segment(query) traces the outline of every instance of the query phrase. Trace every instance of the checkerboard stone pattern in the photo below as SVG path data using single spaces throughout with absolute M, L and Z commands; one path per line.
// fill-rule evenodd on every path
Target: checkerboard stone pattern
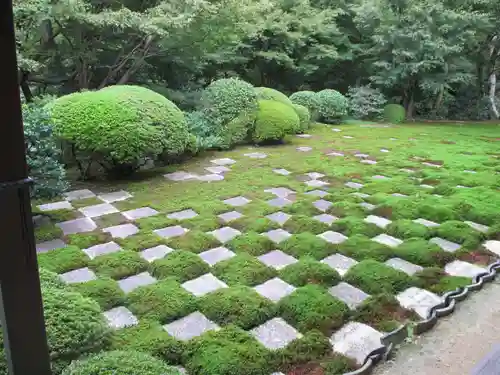
M 60 277 L 61 279 L 68 284 L 81 283 L 82 283 L 97 279 L 97 278 L 94 272 L 87 267 L 83 268 L 77 269 L 61 274 Z
M 347 240 L 346 236 L 340 233 L 331 231 L 327 231 L 317 236 L 328 242 L 332 244 L 339 244 Z
M 460 249 L 461 245 L 441 238 L 437 237 L 430 239 L 429 243 L 433 243 L 437 245 L 443 250 L 447 252 L 451 252 L 452 253 Z
M 126 278 L 118 281 L 120 287 L 125 293 L 129 293 L 137 288 L 155 283 L 157 280 L 147 272 L 142 272 L 142 273 L 132 276 Z
M 229 259 L 235 256 L 236 254 L 230 250 L 224 247 L 219 247 L 200 253 L 199 255 L 205 262 L 211 266 L 213 266 L 219 262 L 225 260 Z
M 276 302 L 292 293 L 297 288 L 276 277 L 261 284 L 255 287 L 256 292 L 272 301 L 272 302 Z
M 392 248 L 396 247 L 402 244 L 404 242 L 403 241 L 397 238 L 391 236 L 384 233 L 383 233 L 371 239 L 374 241 Z
M 115 329 L 119 329 L 128 327 L 133 326 L 138 324 L 138 320 L 126 307 L 120 306 L 104 312 L 104 315 L 110 327 Z
M 285 253 L 280 250 L 275 250 L 270 252 L 259 257 L 258 258 L 260 261 L 268 266 L 273 268 L 277 270 L 280 270 L 291 264 L 298 262 L 298 260 L 291 256 Z
M 268 321 L 260 326 L 253 329 L 251 333 L 262 345 L 271 350 L 275 350 L 284 348 L 294 340 L 302 337 L 303 335 L 281 318 L 275 318 Z
M 399 258 L 391 258 L 385 262 L 387 265 L 395 269 L 406 273 L 411 276 L 418 272 L 422 271 L 424 269 L 423 267 Z
M 107 232 L 110 233 L 113 238 L 122 238 L 122 239 L 133 235 L 138 233 L 139 232 L 139 228 L 132 224 L 128 223 L 129 224 L 123 224 L 106 228 L 103 229 L 103 232 Z
M 321 262 L 326 264 L 338 272 L 340 276 L 344 276 L 350 268 L 359 263 L 351 258 L 345 256 L 341 254 L 334 254 L 322 260 Z
M 292 216 L 288 214 L 280 211 L 277 212 L 276 212 L 266 216 L 266 218 L 267 218 L 272 221 L 275 222 L 281 226 L 283 226 L 291 217 Z
M 156 260 L 162 259 L 168 255 L 170 253 L 174 251 L 175 250 L 165 245 L 159 245 L 148 249 L 146 249 L 140 252 L 140 256 L 144 259 L 149 262 L 152 262 Z
M 292 237 L 290 233 L 282 229 L 274 229 L 276 230 L 271 230 L 266 233 L 262 234 L 267 237 L 272 241 L 277 244 L 278 244 L 284 241 L 290 237 Z
M 95 245 L 86 249 L 83 249 L 83 253 L 84 251 L 90 259 L 94 259 L 98 256 L 108 254 L 122 250 L 121 249 L 121 248 L 117 243 L 113 242 L 107 242 L 109 243 Z
M 42 253 L 57 249 L 66 247 L 66 243 L 60 239 L 57 239 L 48 241 L 36 244 L 36 249 L 37 253 Z
M 349 284 L 344 282 L 340 282 L 340 283 L 332 287 L 328 290 L 331 295 L 337 298 L 346 303 L 349 308 L 353 310 L 362 304 L 370 295 L 355 287 Z
M 188 232 L 189 230 L 178 225 L 176 226 L 172 226 L 161 229 L 156 230 L 152 231 L 159 236 L 167 239 L 181 236 Z
M 209 273 L 192 280 L 190 280 L 182 284 L 183 288 L 197 297 L 199 297 L 217 290 L 221 288 L 227 288 L 228 286 L 223 282 L 215 277 L 213 274 Z
M 168 324 L 164 325 L 163 327 L 168 334 L 179 340 L 183 341 L 187 341 L 195 337 L 197 337 L 208 331 L 215 330 L 219 330 L 220 328 L 217 324 L 211 321 L 207 318 L 200 312 L 194 312 L 194 313 Z
M 224 243 L 231 241 L 234 238 L 240 235 L 241 233 L 240 231 L 230 227 L 222 227 L 224 228 L 217 229 L 209 233 L 213 235 L 219 242 Z
M 68 235 L 73 234 L 88 232 L 95 230 L 97 227 L 96 223 L 92 219 L 88 218 L 81 218 L 58 223 L 56 224 L 63 232 L 64 235 Z

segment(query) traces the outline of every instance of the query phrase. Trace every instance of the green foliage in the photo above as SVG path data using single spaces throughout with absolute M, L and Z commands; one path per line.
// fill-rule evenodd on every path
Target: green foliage
M 115 279 L 120 279 L 137 274 L 145 270 L 148 266 L 148 262 L 141 257 L 138 253 L 132 251 L 123 250 L 99 256 L 93 259 L 89 263 L 90 267 L 94 269 L 98 274 Z
M 474 249 L 478 247 L 481 242 L 484 238 L 484 235 L 470 227 L 470 226 L 460 221 L 446 221 L 436 228 L 436 232 L 437 236 L 441 237 L 447 240 L 461 244 L 465 248 L 470 249 Z
M 320 260 L 326 257 L 335 251 L 334 247 L 324 240 L 311 233 L 303 232 L 305 233 L 294 234 L 286 240 L 282 242 L 279 246 L 284 252 L 297 258 L 304 256 L 309 256 L 315 259 Z
M 39 266 L 40 267 L 56 273 L 62 273 L 87 266 L 90 260 L 86 254 L 80 249 L 74 246 L 67 246 L 67 247 L 43 253 L 39 253 L 37 257 Z
M 299 91 L 294 93 L 290 96 L 290 100 L 295 104 L 304 106 L 309 110 L 311 117 L 311 121 L 315 121 L 318 115 L 319 106 L 319 102 L 316 95 L 314 91 Z
M 71 234 L 65 237 L 68 244 L 77 247 L 81 249 L 85 249 L 95 245 L 108 242 L 110 239 L 109 233 L 98 232 L 86 233 Z
M 318 111 L 321 121 L 328 123 L 336 123 L 343 117 L 347 115 L 348 111 L 348 100 L 342 94 L 335 90 L 330 89 L 326 89 L 316 93 L 316 98 L 318 102 Z
M 258 233 L 254 232 L 247 232 L 235 238 L 228 243 L 228 247 L 238 253 L 246 253 L 251 255 L 258 256 L 262 255 L 274 249 L 275 247 L 274 243 L 268 238 Z
M 288 283 L 297 287 L 303 286 L 309 284 L 319 284 L 326 287 L 330 287 L 336 284 L 340 281 L 340 276 L 337 271 L 331 268 L 331 267 L 312 258 L 304 257 L 297 262 L 289 265 L 280 271 L 280 278 Z
M 48 287 L 59 288 L 63 289 L 66 288 L 66 285 L 61 279 L 57 273 L 47 270 L 43 268 L 39 268 L 39 273 L 40 283 L 42 287 Z
M 190 230 L 189 232 L 182 236 L 173 239 L 169 242 L 169 246 L 177 250 L 183 250 L 198 253 L 217 247 L 219 243 L 213 235 L 203 232 L 199 230 Z
M 300 119 L 292 107 L 279 102 L 268 100 L 261 100 L 258 102 L 259 108 L 255 124 L 252 140 L 257 143 L 280 141 L 288 134 L 296 133 L 300 127 Z
M 297 104 L 292 104 L 293 107 L 299 118 L 300 122 L 300 128 L 299 133 L 303 133 L 304 132 L 309 128 L 311 121 L 311 115 L 307 107 Z
M 298 214 L 292 216 L 284 225 L 285 229 L 290 232 L 299 234 L 305 232 L 309 232 L 315 234 L 319 234 L 323 233 L 329 229 L 328 225 L 317 220 L 307 215 Z
M 51 223 L 47 223 L 40 226 L 35 229 L 35 238 L 37 242 L 43 242 L 59 238 L 61 238 L 63 234 L 63 231 L 58 227 Z
M 140 231 L 140 232 L 132 236 L 127 237 L 123 239 L 114 239 L 124 250 L 139 251 L 150 248 L 155 247 L 159 245 L 167 245 L 167 240 L 151 232 L 147 231 Z M 162 215 L 158 215 L 159 217 Z
M 221 135 L 213 135 L 213 126 L 211 122 L 206 118 L 205 114 L 201 111 L 193 111 L 191 112 L 186 112 L 185 115 L 188 131 L 196 137 L 196 145 L 199 150 L 206 150 L 213 149 L 224 148 L 224 140 Z
M 384 261 L 390 258 L 392 254 L 392 249 L 386 246 L 371 240 L 371 238 L 358 234 L 350 237 L 338 246 L 338 252 L 344 255 L 355 259 L 359 261 L 367 259 L 372 259 L 380 261 Z
M 317 330 L 314 329 L 307 332 L 299 339 L 294 340 L 287 346 L 285 348 L 276 350 L 273 361 L 278 368 L 286 368 L 292 366 L 316 361 L 323 358 L 331 353 L 331 345 L 328 339 L 324 334 Z
M 227 260 L 217 263 L 212 269 L 215 275 L 230 286 L 237 285 L 243 285 L 252 286 L 260 284 L 276 276 L 276 271 L 262 263 L 254 257 L 248 254 L 242 253 Z
M 405 120 L 406 116 L 406 112 L 403 106 L 396 104 L 389 104 L 384 107 L 383 114 L 385 121 L 389 123 L 397 124 L 401 123 Z
M 386 100 L 382 92 L 369 86 L 357 86 L 355 87 L 350 87 L 348 91 L 347 96 L 349 103 L 349 113 L 353 118 L 361 120 L 373 120 L 381 117 Z
M 169 366 L 164 362 L 149 355 L 138 351 L 112 351 L 108 352 L 103 352 L 74 362 L 63 371 L 62 375 L 114 375 L 118 373 L 125 375 L 180 375 L 179 370 Z
M 342 218 L 336 221 L 332 224 L 332 230 L 340 232 L 344 234 L 349 237 L 359 234 L 360 235 L 364 235 L 370 237 L 374 237 L 379 234 L 383 232 L 383 230 L 374 224 L 365 222 L 363 218 L 348 216 L 349 217 Z
M 257 95 L 258 100 L 267 100 L 276 101 L 287 105 L 292 106 L 292 101 L 284 94 L 277 90 L 271 88 L 265 87 L 258 87 L 256 88 L 255 88 Z
M 186 251 L 178 250 L 170 254 L 165 258 L 154 261 L 151 265 L 151 270 L 154 276 L 161 278 L 174 278 L 180 282 L 184 282 L 198 277 L 209 272 L 209 266 L 196 254 Z
M 112 308 L 123 304 L 126 296 L 116 281 L 109 278 L 97 278 L 99 279 L 89 281 L 84 283 L 71 284 L 71 289 L 83 295 L 84 296 L 94 300 L 99 304 L 103 311 L 106 311 Z
M 443 294 L 447 292 L 456 290 L 458 288 L 462 288 L 466 286 L 471 284 L 471 279 L 467 277 L 448 276 L 443 269 L 435 267 L 430 267 L 432 268 L 427 268 L 422 271 L 415 274 L 419 287 L 429 290 L 437 294 Z
M 321 368 L 323 369 L 324 375 L 335 375 L 347 373 L 354 370 L 354 367 L 351 360 L 343 356 L 336 354 L 328 358 L 321 362 Z
M 431 230 L 425 226 L 421 224 L 416 223 L 411 220 L 407 219 L 400 219 L 402 220 L 393 221 L 386 229 L 388 234 L 397 238 L 402 239 L 407 239 L 415 237 L 425 238 L 429 238 L 432 234 Z
M 393 249 L 394 255 L 413 263 L 426 267 L 439 266 L 443 266 L 453 260 L 454 256 L 450 253 L 443 250 L 438 246 L 426 240 L 419 238 L 411 238 L 405 240 L 401 245 Z

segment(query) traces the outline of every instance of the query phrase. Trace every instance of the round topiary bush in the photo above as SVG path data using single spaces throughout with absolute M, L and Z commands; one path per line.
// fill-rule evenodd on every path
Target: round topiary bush
M 76 151 L 75 158 L 82 160 L 91 159 L 100 163 L 108 172 L 120 174 L 130 173 L 137 169 L 144 158 L 161 154 L 168 157 L 182 154 L 188 145 L 189 134 L 184 116 L 177 106 L 161 95 L 143 87 L 122 85 L 109 87 L 101 90 L 70 94 L 57 99 L 50 107 L 55 133 L 65 142 L 72 146 Z
M 271 100 L 279 102 L 288 105 L 292 106 L 292 101 L 284 94 L 277 90 L 271 88 L 265 87 L 257 87 L 255 89 L 259 100 Z
M 293 107 L 299 118 L 300 122 L 300 127 L 298 133 L 302 133 L 308 129 L 310 125 L 311 121 L 311 116 L 309 110 L 305 106 L 297 104 L 292 104 Z
M 318 99 L 315 92 L 311 91 L 299 91 L 292 94 L 289 98 L 292 102 L 292 103 L 304 106 L 308 109 L 311 115 L 311 118 L 314 122 L 317 118 L 319 106 Z
M 405 120 L 406 114 L 404 107 L 398 104 L 389 104 L 384 107 L 383 115 L 386 122 L 397 124 L 402 122 Z
M 268 100 L 261 100 L 259 103 L 259 107 L 252 136 L 252 140 L 257 143 L 269 142 L 282 140 L 286 134 L 292 134 L 298 131 L 300 127 L 300 120 L 294 109 L 290 106 L 279 102 Z
M 337 91 L 330 89 L 326 89 L 316 93 L 316 98 L 318 102 L 318 111 L 321 121 L 328 123 L 335 123 L 339 122 L 341 118 L 347 115 L 348 109 L 348 102 L 347 98 Z
M 155 375 L 180 375 L 180 371 L 177 369 L 168 365 L 164 362 L 148 354 L 136 351 L 110 351 L 100 353 L 84 359 L 72 362 L 63 372 L 62 375 Z

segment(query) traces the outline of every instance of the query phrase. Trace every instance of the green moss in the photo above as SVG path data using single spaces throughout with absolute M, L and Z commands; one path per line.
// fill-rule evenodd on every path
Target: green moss
M 290 237 L 279 245 L 279 246 L 284 252 L 297 258 L 305 256 L 309 256 L 318 260 L 320 260 L 335 252 L 335 247 L 324 240 L 313 234 L 305 232 L 305 233 L 295 234 Z
M 443 250 L 438 246 L 425 240 L 418 238 L 412 238 L 407 240 L 406 240 L 399 246 L 392 250 L 395 256 L 416 264 L 426 267 L 439 266 L 443 266 L 454 259 L 454 255 Z
M 443 223 L 435 229 L 437 236 L 453 242 L 461 244 L 464 248 L 473 249 L 477 248 L 485 236 L 481 233 L 475 230 L 468 225 L 460 221 L 448 221 Z
M 192 230 L 182 236 L 176 237 L 169 241 L 169 246 L 175 249 L 183 250 L 198 253 L 220 246 L 217 240 L 213 235 L 196 230 Z
M 150 268 L 153 275 L 159 278 L 174 278 L 180 282 L 184 282 L 198 277 L 209 272 L 210 268 L 199 256 L 193 253 L 185 251 L 174 251 L 165 258 L 157 260 L 152 263 Z
M 120 279 L 137 274 L 146 270 L 148 266 L 148 262 L 144 259 L 136 252 L 124 250 L 99 256 L 93 259 L 89 262 L 89 266 L 95 270 L 100 275 L 116 279 Z
M 50 217 L 51 221 L 56 223 L 73 220 L 83 216 L 77 211 L 69 209 L 61 209 L 59 210 L 55 210 L 48 212 L 44 212 L 44 215 L 46 215 Z
M 140 318 L 157 320 L 163 323 L 167 323 L 183 317 L 195 311 L 196 309 L 196 300 L 193 295 L 181 287 L 179 283 L 172 279 L 162 280 L 150 285 L 140 287 L 132 291 L 128 296 L 128 306 L 130 310 Z
M 274 304 L 266 298 L 261 296 L 254 289 L 244 286 L 233 286 L 233 287 L 220 289 L 201 298 L 198 305 L 201 312 L 211 320 L 223 326 L 230 324 L 234 324 L 243 329 L 247 330 L 264 323 L 275 315 L 275 310 Z
M 378 243 L 363 235 L 358 234 L 349 238 L 338 246 L 338 252 L 348 257 L 354 258 L 359 261 L 367 259 L 372 259 L 380 261 L 384 261 L 390 258 L 392 254 L 392 249 L 384 245 Z
M 268 238 L 258 233 L 254 232 L 249 232 L 236 237 L 227 244 L 229 248 L 233 250 L 238 253 L 244 253 L 256 256 L 262 255 L 272 250 L 274 250 L 275 246 L 273 242 Z
M 112 308 L 123 304 L 125 299 L 125 295 L 115 280 L 108 278 L 100 278 L 83 283 L 72 284 L 71 288 L 77 292 L 81 293 L 83 296 L 88 297 L 96 301 L 101 307 L 104 312 Z
M 313 216 L 318 214 L 318 209 L 312 204 L 318 198 L 312 198 L 308 197 L 308 198 L 301 199 L 294 202 L 293 204 L 285 206 L 282 211 L 295 216 L 301 215 L 306 217 L 309 216 Z
M 221 228 L 223 225 L 218 219 L 217 217 L 213 216 L 198 215 L 197 217 L 182 222 L 183 227 L 193 230 L 197 230 L 203 232 L 209 232 Z
M 343 324 L 349 313 L 349 309 L 346 304 L 332 296 L 325 290 L 321 287 L 317 285 L 308 285 L 299 288 L 289 295 L 280 300 L 278 304 L 279 314 L 286 320 L 299 330 L 304 332 L 313 329 L 317 329 L 323 332 L 327 333 L 334 329 L 338 328 Z
M 293 215 L 284 225 L 284 229 L 292 233 L 298 233 L 309 232 L 313 234 L 319 234 L 323 233 L 329 229 L 328 225 L 317 220 L 309 216 L 301 215 Z
M 347 216 L 364 218 L 366 216 L 366 212 L 357 202 L 347 201 L 342 201 L 338 202 L 334 202 L 332 207 L 329 209 L 329 213 L 335 216 L 340 217 L 347 217 Z
M 449 220 L 453 220 L 457 218 L 457 214 L 451 207 L 441 204 L 435 204 L 433 205 L 424 203 L 424 204 L 419 205 L 418 210 L 418 216 L 428 220 L 433 221 L 439 223 Z
M 213 273 L 219 278 L 225 282 L 230 286 L 235 285 L 243 285 L 252 286 L 260 284 L 276 276 L 276 271 L 262 263 L 254 257 L 250 255 L 242 253 L 235 256 L 227 260 L 217 263 L 213 268 Z
M 77 247 L 81 249 L 85 249 L 95 245 L 105 243 L 111 241 L 111 234 L 98 231 L 100 232 L 94 232 L 88 233 L 70 234 L 65 237 L 67 244 Z
M 448 276 L 442 268 L 430 267 L 432 268 L 427 268 L 422 271 L 415 274 L 415 276 L 417 279 L 419 287 L 426 289 L 438 294 L 443 294 L 447 292 L 455 290 L 471 284 L 472 282 L 470 278 L 464 277 Z
M 51 287 L 63 289 L 66 289 L 67 286 L 62 280 L 57 273 L 47 270 L 43 268 L 39 268 L 39 275 L 41 287 Z M 1 334 L 0 336 L 0 343 L 1 341 Z
M 35 228 L 35 238 L 37 243 L 42 242 L 49 241 L 54 239 L 61 238 L 63 235 L 63 231 L 58 227 L 53 224 L 46 224 Z
M 335 285 L 340 281 L 340 276 L 337 271 L 336 271 L 329 266 L 312 258 L 304 257 L 297 262 L 289 265 L 280 271 L 280 278 L 288 283 L 297 287 L 303 286 L 309 284 L 319 284 L 327 287 Z
M 96 224 L 99 228 L 106 228 L 123 224 L 128 222 L 128 218 L 127 220 L 121 213 L 110 213 L 112 214 L 103 215 L 93 219 Z
M 343 233 L 348 237 L 359 234 L 364 235 L 370 237 L 374 237 L 379 234 L 383 232 L 383 230 L 374 224 L 365 222 L 363 218 L 353 217 L 348 217 L 337 220 L 333 223 L 331 230 Z
M 237 229 L 243 232 L 254 232 L 261 233 L 266 232 L 270 230 L 279 228 L 280 227 L 277 223 L 272 221 L 265 217 L 251 217 L 245 216 L 230 223 L 231 228 Z
M 324 375 L 337 375 L 346 373 L 356 370 L 351 360 L 343 356 L 338 354 L 334 354 L 333 356 L 329 357 L 321 362 L 321 367 L 323 370 Z
M 92 197 L 90 198 L 75 200 L 71 201 L 71 205 L 75 208 L 81 208 L 96 205 L 105 203 L 103 201 L 96 197 Z
M 135 251 L 137 252 L 142 250 L 147 249 L 161 245 L 165 245 L 169 242 L 167 240 L 159 236 L 154 233 L 147 231 L 142 231 L 137 234 L 121 239 L 119 238 L 115 239 L 115 242 L 119 243 L 121 247 L 125 250 Z
M 174 225 L 176 224 L 176 221 L 165 216 L 161 215 L 157 215 L 149 217 L 142 218 L 135 221 L 139 228 L 146 231 L 151 230 L 159 229 Z
M 386 293 L 395 294 L 411 286 L 416 283 L 416 280 L 405 273 L 397 270 L 384 264 L 378 262 L 374 260 L 365 260 L 350 268 L 343 280 L 359 288 L 369 294 L 375 294 Z
M 90 260 L 84 252 L 78 248 L 73 246 L 67 246 L 67 247 L 44 253 L 39 253 L 37 257 L 38 259 L 38 264 L 40 268 L 44 268 L 55 273 L 64 273 L 76 269 L 86 267 Z
M 416 223 L 411 220 L 407 219 L 401 219 L 393 222 L 387 226 L 386 230 L 388 234 L 397 238 L 402 239 L 417 238 L 417 237 L 426 239 L 431 237 L 432 231 L 424 225 Z

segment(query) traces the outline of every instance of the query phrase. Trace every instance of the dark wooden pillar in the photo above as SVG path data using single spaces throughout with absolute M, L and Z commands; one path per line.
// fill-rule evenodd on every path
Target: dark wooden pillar
M 1 108 L 0 121 L 0 316 L 4 340 L 4 345 L 11 375 L 51 375 L 50 364 L 44 321 L 42 301 L 37 263 L 29 194 L 29 190 L 22 123 L 16 58 L 12 8 L 12 0 L 0 0 L 0 49 L 2 56 L 0 63 L 0 103 Z

